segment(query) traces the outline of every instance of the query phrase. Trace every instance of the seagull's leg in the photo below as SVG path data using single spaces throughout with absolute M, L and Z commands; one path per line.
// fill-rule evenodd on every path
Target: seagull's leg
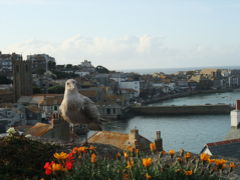
M 74 124 L 72 123 L 70 123 L 70 140 L 73 144 L 74 142 Z

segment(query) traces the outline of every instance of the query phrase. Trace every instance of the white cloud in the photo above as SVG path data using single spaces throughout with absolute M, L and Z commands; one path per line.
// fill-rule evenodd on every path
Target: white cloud
M 135 36 L 127 36 L 113 39 L 100 37 L 86 37 L 79 35 L 77 35 L 58 43 L 54 42 L 48 42 L 32 40 L 12 45 L 4 49 L 4 51 L 21 53 L 24 55 L 38 53 L 47 53 L 56 58 L 58 64 L 68 64 L 66 63 L 78 64 L 85 59 L 92 61 L 94 65 L 102 65 L 112 69 L 123 69 L 146 68 L 150 68 L 154 67 L 158 68 L 169 67 L 181 67 L 204 66 L 229 65 L 236 65 L 240 56 L 238 52 L 240 48 L 238 46 L 234 47 L 209 47 L 198 44 L 187 48 L 177 48 L 172 45 L 166 45 L 166 39 L 162 37 L 156 37 L 148 35 L 144 35 L 139 37 Z

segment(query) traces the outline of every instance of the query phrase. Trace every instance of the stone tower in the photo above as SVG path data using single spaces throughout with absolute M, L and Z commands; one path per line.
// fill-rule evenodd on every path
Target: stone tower
M 32 84 L 32 68 L 31 61 L 27 60 L 28 61 L 23 61 L 22 59 L 20 60 L 13 60 L 13 80 L 14 102 L 16 102 L 19 98 L 21 96 L 26 95 L 24 96 L 32 95 L 33 91 Z

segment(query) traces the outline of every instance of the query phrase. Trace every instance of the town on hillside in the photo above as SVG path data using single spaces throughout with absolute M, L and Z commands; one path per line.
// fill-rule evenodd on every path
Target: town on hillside
M 69 64 L 61 65 L 56 64 L 55 58 L 45 54 L 40 54 L 28 55 L 25 61 L 21 54 L 11 53 L 13 54 L 4 54 L 0 52 L 0 133 L 4 133 L 9 127 L 14 127 L 25 128 L 30 127 L 39 122 L 49 123 L 53 114 L 58 112 L 63 97 L 64 89 L 64 85 L 67 79 L 75 79 L 78 83 L 78 88 L 80 93 L 90 98 L 97 106 L 102 117 L 106 119 L 120 119 L 126 116 L 126 109 L 132 106 L 140 106 L 144 104 L 161 100 L 161 99 L 175 97 L 203 91 L 229 91 L 240 87 L 240 69 L 202 69 L 191 71 L 183 71 L 172 74 L 166 74 L 162 72 L 158 72 L 151 74 L 147 74 L 127 73 L 110 70 L 100 65 L 96 66 L 92 65 L 91 61 L 85 60 L 76 65 Z

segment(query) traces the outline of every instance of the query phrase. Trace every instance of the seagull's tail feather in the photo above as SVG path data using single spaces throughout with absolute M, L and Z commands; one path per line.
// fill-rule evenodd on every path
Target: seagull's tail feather
M 102 129 L 102 127 L 97 123 L 91 122 L 93 123 L 88 124 L 88 129 L 90 130 L 101 131 Z

